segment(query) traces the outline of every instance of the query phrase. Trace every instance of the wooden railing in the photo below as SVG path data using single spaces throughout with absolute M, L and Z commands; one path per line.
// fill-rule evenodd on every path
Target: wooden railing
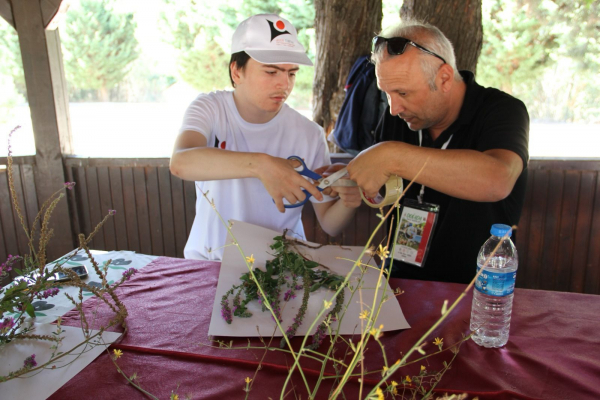
M 94 159 L 70 157 L 65 160 L 66 174 L 69 180 L 77 182 L 74 190 L 67 193 L 73 231 L 89 234 L 111 208 L 118 211 L 93 240 L 91 248 L 113 250 L 131 250 L 147 254 L 182 257 L 183 249 L 195 215 L 195 190 L 193 182 L 185 182 L 171 175 L 168 168 L 168 159 Z M 520 265 L 517 280 L 517 287 L 600 294 L 600 160 L 555 160 L 537 159 L 530 161 L 526 200 L 516 236 L 516 245 L 519 252 Z M 316 221 L 312 207 L 304 207 L 303 220 L 308 240 L 319 243 L 337 243 L 345 245 L 364 245 L 379 220 L 375 210 L 363 205 L 350 225 L 338 237 L 330 237 L 324 233 Z M 7 255 L 26 252 L 27 238 L 19 231 L 20 224 L 10 205 L 6 173 L 0 172 L 0 226 L 2 237 L 0 244 L 0 259 L 4 260 Z M 33 157 L 15 158 L 15 177 L 16 191 L 26 215 L 26 223 L 31 224 L 38 208 L 33 172 Z M 375 243 L 380 242 L 386 232 L 382 231 L 377 235 Z

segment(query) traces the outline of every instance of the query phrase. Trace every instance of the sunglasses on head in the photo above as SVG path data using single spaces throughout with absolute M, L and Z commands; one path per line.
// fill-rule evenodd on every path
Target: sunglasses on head
M 390 55 L 399 55 L 403 54 L 406 50 L 407 45 L 410 45 L 426 53 L 436 57 L 443 61 L 445 64 L 447 63 L 445 59 L 437 54 L 414 42 L 408 39 L 401 37 L 386 38 L 379 36 L 374 36 L 372 43 L 372 52 L 376 52 L 384 43 L 387 43 L 387 50 Z

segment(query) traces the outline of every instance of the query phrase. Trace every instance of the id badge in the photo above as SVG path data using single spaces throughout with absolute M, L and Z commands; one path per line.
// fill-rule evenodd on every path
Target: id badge
M 409 199 L 405 199 L 401 210 L 399 222 L 397 226 L 397 239 L 394 254 L 394 259 L 421 267 L 423 267 L 426 259 L 437 220 L 439 211 L 439 205 L 428 203 L 423 203 L 419 204 L 416 200 Z

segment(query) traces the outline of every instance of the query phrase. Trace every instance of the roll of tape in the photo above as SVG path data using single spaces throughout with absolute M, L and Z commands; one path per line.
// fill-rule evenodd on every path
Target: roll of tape
M 384 206 L 391 205 L 399 198 L 403 191 L 403 182 L 401 178 L 393 174 L 388 180 L 384 186 L 380 189 L 380 193 L 373 199 L 368 197 L 364 194 L 363 190 L 360 190 L 363 201 L 369 206 L 373 208 L 380 208 Z

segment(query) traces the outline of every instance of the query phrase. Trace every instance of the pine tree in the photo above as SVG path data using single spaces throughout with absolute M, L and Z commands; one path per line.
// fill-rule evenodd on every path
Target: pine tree
M 99 98 L 103 101 L 109 101 L 109 90 L 122 81 L 129 71 L 130 64 L 139 57 L 138 44 L 135 35 L 136 24 L 133 20 L 133 14 L 118 14 L 113 12 L 110 0 L 82 0 L 79 8 L 70 10 L 67 15 L 66 30 L 63 39 L 63 47 L 65 51 L 65 67 L 67 78 L 73 89 L 94 90 L 98 91 Z
M 179 73 L 182 79 L 199 91 L 206 92 L 231 86 L 228 72 L 230 56 L 229 52 L 232 34 L 240 22 L 252 15 L 262 13 L 273 13 L 289 19 L 298 31 L 299 39 L 312 57 L 311 40 L 314 35 L 314 8 L 311 0 L 242 0 L 237 7 L 228 3 L 227 5 L 209 0 L 190 1 L 186 0 L 164 0 L 165 4 L 162 21 L 164 25 L 165 35 L 172 46 L 178 50 Z M 301 98 L 307 102 L 312 90 L 313 68 L 301 68 L 296 80 L 296 86 L 292 95 Z M 294 99 L 290 98 L 292 104 Z

